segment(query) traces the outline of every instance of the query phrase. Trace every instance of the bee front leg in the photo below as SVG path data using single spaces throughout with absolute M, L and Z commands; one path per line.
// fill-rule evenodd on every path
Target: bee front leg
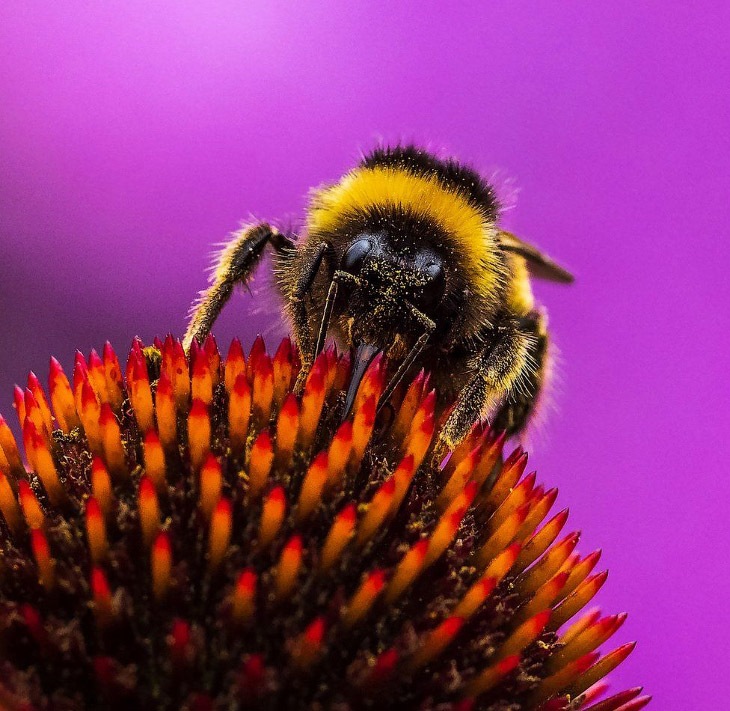
M 202 291 L 198 299 L 192 306 L 189 325 L 183 341 L 184 350 L 188 352 L 194 339 L 201 343 L 210 332 L 215 321 L 232 294 L 234 286 L 238 283 L 246 283 L 260 260 L 266 245 L 270 244 L 279 252 L 294 248 L 293 242 L 267 223 L 261 223 L 242 230 L 236 234 L 220 253 L 215 261 L 210 287 Z
M 295 392 L 301 393 L 312 365 L 316 356 L 317 340 L 319 334 L 315 335 L 310 324 L 310 317 L 306 305 L 307 296 L 311 290 L 322 263 L 323 259 L 327 258 L 331 266 L 333 249 L 329 242 L 320 242 L 307 260 L 301 271 L 292 293 L 290 301 L 290 312 L 295 338 L 301 354 L 302 364 L 295 386 Z
M 514 389 L 519 389 L 530 371 L 531 365 L 529 355 L 532 343 L 532 337 L 520 330 L 516 321 L 510 320 L 499 325 L 496 329 L 496 338 L 472 361 L 473 375 L 460 393 L 453 408 L 439 434 L 439 449 L 452 449 L 460 443 L 478 420 L 492 416 L 499 405 Z

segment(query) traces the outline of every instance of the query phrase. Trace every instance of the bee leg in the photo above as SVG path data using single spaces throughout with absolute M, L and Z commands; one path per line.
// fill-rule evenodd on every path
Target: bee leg
M 529 353 L 530 367 L 527 372 L 521 388 L 512 390 L 510 397 L 504 401 L 495 415 L 492 424 L 497 431 L 504 431 L 510 436 L 518 433 L 524 430 L 535 411 L 540 394 L 549 375 L 549 338 L 547 328 L 547 317 L 542 313 L 535 311 L 520 320 L 520 329 L 532 335 L 531 347 Z
M 210 287 L 202 291 L 198 299 L 191 308 L 191 317 L 183 343 L 186 353 L 190 348 L 194 339 L 201 343 L 210 332 L 215 321 L 232 294 L 234 286 L 238 283 L 246 283 L 260 259 L 267 244 L 271 244 L 278 252 L 294 248 L 292 241 L 266 223 L 261 223 L 244 229 L 237 233 L 219 254 L 215 263 Z
M 453 408 L 439 434 L 438 450 L 452 449 L 460 443 L 479 419 L 492 416 L 497 407 L 512 392 L 521 389 L 530 369 L 530 353 L 533 337 L 520 329 L 517 320 L 508 320 L 496 328 L 496 338 L 472 363 L 474 373 L 460 393 Z
M 295 387 L 295 392 L 301 392 L 310 369 L 317 354 L 317 346 L 321 336 L 318 332 L 316 342 L 311 328 L 309 315 L 307 311 L 305 299 L 313 285 L 323 260 L 326 256 L 330 262 L 333 250 L 329 242 L 321 242 L 317 246 L 302 271 L 291 296 L 290 310 L 295 338 L 300 349 L 302 364 Z

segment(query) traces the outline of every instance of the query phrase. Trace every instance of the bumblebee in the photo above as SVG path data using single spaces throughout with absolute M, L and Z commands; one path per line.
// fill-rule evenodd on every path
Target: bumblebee
M 497 226 L 499 207 L 493 187 L 471 168 L 409 145 L 375 149 L 337 183 L 314 190 L 301 237 L 286 235 L 264 222 L 238 231 L 217 258 L 210 286 L 193 306 L 185 346 L 205 338 L 236 285 L 248 281 L 268 245 L 272 249 L 275 282 L 289 316 L 301 353 L 305 376 L 330 333 L 341 345 L 353 349 L 353 378 L 343 406 L 347 415 L 368 365 L 379 352 L 386 354 L 391 372 L 381 403 L 385 403 L 406 372 L 424 365 L 430 372 L 438 392 L 454 403 L 440 430 L 441 443 L 450 448 L 458 444 L 481 417 L 511 435 L 522 432 L 529 420 L 546 378 L 549 339 L 546 314 L 535 305 L 529 278 L 538 277 L 569 284 L 572 275 L 536 248 Z

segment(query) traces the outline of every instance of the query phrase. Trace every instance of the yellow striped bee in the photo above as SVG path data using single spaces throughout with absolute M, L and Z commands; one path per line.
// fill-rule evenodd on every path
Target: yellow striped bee
M 236 284 L 248 281 L 266 246 L 271 245 L 276 283 L 292 323 L 306 373 L 330 332 L 340 344 L 354 349 L 353 378 L 344 406 L 347 415 L 366 367 L 378 353 L 384 352 L 393 371 L 383 396 L 383 403 L 409 369 L 424 366 L 430 371 L 440 394 L 456 401 L 439 434 L 444 445 L 455 446 L 479 418 L 486 418 L 512 435 L 525 428 L 545 379 L 548 350 L 547 320 L 543 312 L 534 305 L 529 276 L 569 283 L 572 275 L 535 248 L 497 226 L 498 204 L 493 188 L 472 169 L 411 146 L 376 149 L 336 184 L 315 190 L 301 238 L 288 237 L 267 224 L 254 225 L 237 233 L 218 258 L 211 285 L 194 305 L 185 345 L 205 338 Z

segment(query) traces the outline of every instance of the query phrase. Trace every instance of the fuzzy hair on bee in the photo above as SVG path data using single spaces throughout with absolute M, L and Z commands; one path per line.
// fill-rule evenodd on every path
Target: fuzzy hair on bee
M 425 367 L 445 400 L 456 403 L 443 420 L 440 437 L 445 446 L 454 447 L 481 417 L 511 435 L 521 432 L 529 421 L 547 375 L 549 336 L 545 312 L 535 304 L 530 281 L 535 276 L 569 284 L 572 275 L 530 244 L 499 227 L 499 204 L 492 186 L 474 170 L 452 159 L 444 159 L 411 145 L 377 148 L 337 182 L 313 191 L 301 236 L 286 235 L 264 222 L 237 232 L 217 258 L 211 283 L 194 305 L 184 346 L 205 339 L 237 283 L 248 283 L 267 245 L 272 248 L 274 280 L 303 356 L 302 380 L 329 336 L 353 351 L 353 379 L 343 405 L 343 417 L 348 415 L 365 369 L 380 352 L 387 357 L 390 379 L 381 399 L 382 408 L 403 377 L 414 368 Z

